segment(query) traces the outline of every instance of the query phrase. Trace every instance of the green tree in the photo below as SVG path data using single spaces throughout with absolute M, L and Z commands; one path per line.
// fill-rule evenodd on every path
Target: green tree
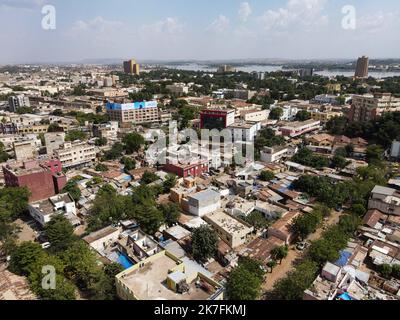
M 372 145 L 367 147 L 366 156 L 367 162 L 370 164 L 376 165 L 380 165 L 383 160 L 383 155 L 384 151 L 380 146 L 376 145 Z
M 300 111 L 296 114 L 295 119 L 297 121 L 305 121 L 311 119 L 311 113 L 305 110 L 302 110 Z
M 274 179 L 275 178 L 275 174 L 273 172 L 269 171 L 262 171 L 260 174 L 259 179 L 263 181 L 270 181 Z
M 24 276 L 27 276 L 31 274 L 38 263 L 44 259 L 46 255 L 40 244 L 35 243 L 31 242 L 23 242 L 12 251 L 10 257 L 10 261 L 9 268 L 13 273 Z
M 280 119 L 283 115 L 283 109 L 278 107 L 279 108 L 275 108 L 270 111 L 269 118 L 273 120 L 280 120 Z
M 4 151 L 5 147 L 3 143 L 1 141 L 0 143 L 0 163 L 5 162 L 6 162 L 10 157 L 7 152 Z
M 288 246 L 281 246 L 274 248 L 271 252 L 271 254 L 274 258 L 275 260 L 279 260 L 279 263 L 282 263 L 282 260 L 286 258 L 288 254 L 289 249 Z
M 262 230 L 266 229 L 269 225 L 269 223 L 267 219 L 265 218 L 264 214 L 260 212 L 255 210 L 256 211 L 251 212 L 249 215 L 241 217 L 241 219 L 253 226 L 256 230 Z
M 277 262 L 274 260 L 270 260 L 269 262 L 268 260 L 267 267 L 270 268 L 272 274 L 274 268 L 277 266 Z
M 170 227 L 171 227 L 177 223 L 181 215 L 181 211 L 178 204 L 173 203 L 171 204 L 160 204 L 159 208 L 163 215 L 165 223 Z
M 99 163 L 95 166 L 95 170 L 98 172 L 105 172 L 109 171 L 109 169 L 107 165 L 100 163 Z
M 81 192 L 78 186 L 76 181 L 70 180 L 65 186 L 62 190 L 62 193 L 69 193 L 70 196 L 76 201 L 78 201 L 79 200 L 81 196 Z
M 273 291 L 273 295 L 274 299 L 281 300 L 302 300 L 304 291 L 309 288 L 315 279 L 318 269 L 318 265 L 314 262 L 310 260 L 305 260 L 298 265 L 295 270 L 289 273 L 287 277 L 279 280 L 275 283 Z
M 192 250 L 194 258 L 199 261 L 204 262 L 215 255 L 217 250 L 218 239 L 217 235 L 213 229 L 207 226 L 201 226 L 193 231 L 192 236 Z
M 97 263 L 96 255 L 94 253 L 82 240 L 76 241 L 69 246 L 69 248 L 59 253 L 59 255 L 65 266 L 64 272 L 66 277 L 72 281 L 80 288 L 83 290 L 86 290 L 90 288 L 98 281 L 101 274 L 101 270 Z
M 365 207 L 361 204 L 353 204 L 350 210 L 353 214 L 359 217 L 363 217 L 366 213 L 367 211 Z
M 381 274 L 384 278 L 389 279 L 391 278 L 392 272 L 393 270 L 391 265 L 387 264 L 382 264 L 379 269 Z
M 357 229 L 361 224 L 361 219 L 359 216 L 353 215 L 345 215 L 340 218 L 340 222 L 339 224 L 341 228 L 341 229 L 350 234 L 357 230 Z
M 163 183 L 163 190 L 164 194 L 165 194 L 169 193 L 171 189 L 175 187 L 177 183 L 177 176 L 174 174 L 168 174 L 164 182 Z
M 8 254 L 14 247 L 17 236 L 18 227 L 12 222 L 27 209 L 28 204 L 28 200 L 30 193 L 27 188 L 13 188 L 7 187 L 0 190 L 0 247 L 4 254 Z
M 149 171 L 145 171 L 140 181 L 142 185 L 143 184 L 149 184 L 154 182 L 160 179 L 157 174 L 154 173 Z
M 120 163 L 124 165 L 124 168 L 125 172 L 128 172 L 135 169 L 136 167 L 136 163 L 135 159 L 134 159 L 130 157 L 122 157 Z
M 41 300 L 48 300 L 52 301 L 67 300 L 76 300 L 75 291 L 76 289 L 74 285 L 62 275 L 56 274 L 56 285 L 55 289 L 43 289 L 41 283 L 41 279 L 43 276 L 43 274 L 40 274 L 40 283 L 37 279 L 38 282 L 34 282 L 33 287 L 35 293 L 39 296 Z
M 112 146 L 111 150 L 105 152 L 104 157 L 107 160 L 113 160 L 117 159 L 122 156 L 123 150 L 124 152 L 124 147 L 121 143 L 117 142 Z
M 84 132 L 77 130 L 72 130 L 70 131 L 69 131 L 65 138 L 66 141 L 69 141 L 82 140 L 82 141 L 87 139 L 87 134 Z
M 239 266 L 233 269 L 228 278 L 226 289 L 229 300 L 243 301 L 250 300 L 254 300 L 258 299 L 261 293 L 261 282 L 259 278 L 244 267 L 239 265 Z
M 143 136 L 137 133 L 130 133 L 125 135 L 122 141 L 124 145 L 124 148 L 127 154 L 131 154 L 140 150 L 145 143 Z
M 296 236 L 302 240 L 305 240 L 310 234 L 314 233 L 322 221 L 323 217 L 321 213 L 317 210 L 314 210 L 312 213 L 304 214 L 294 219 L 291 229 L 295 234 Z
M 103 137 L 99 138 L 98 137 L 95 141 L 95 145 L 98 146 L 106 146 L 108 141 L 107 142 L 107 138 Z
M 57 109 L 55 110 L 51 113 L 51 114 L 55 116 L 61 116 L 59 117 L 63 116 L 63 111 L 61 109 Z
M 338 155 L 335 155 L 332 159 L 331 164 L 333 168 L 339 169 L 343 169 L 347 166 L 349 162 L 343 157 Z
M 51 219 L 45 226 L 44 229 L 45 233 L 48 238 L 51 245 L 51 250 L 55 252 L 63 251 L 69 247 L 76 239 L 74 232 L 74 228 L 65 216 L 59 214 L 55 214 Z
M 101 279 L 92 286 L 92 290 L 94 291 L 93 300 L 116 300 L 118 299 L 116 291 L 115 276 L 123 271 L 123 267 L 117 263 L 113 263 L 103 266 L 103 273 L 100 278 Z
M 63 132 L 63 128 L 61 127 L 56 123 L 51 123 L 53 124 L 50 124 L 48 128 L 48 132 Z

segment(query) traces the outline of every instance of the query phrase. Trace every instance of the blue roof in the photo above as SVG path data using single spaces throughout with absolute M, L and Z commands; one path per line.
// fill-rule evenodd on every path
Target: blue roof
M 346 266 L 348 261 L 352 254 L 353 253 L 351 253 L 347 251 L 341 251 L 340 253 L 340 257 L 334 264 L 340 267 L 342 267 Z

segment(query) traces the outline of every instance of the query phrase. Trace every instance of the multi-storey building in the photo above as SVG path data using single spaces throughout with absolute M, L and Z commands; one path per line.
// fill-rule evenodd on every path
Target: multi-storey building
M 78 142 L 70 142 L 64 143 L 60 149 L 54 151 L 55 156 L 59 159 L 64 167 L 68 168 L 73 167 L 84 166 L 90 164 L 95 161 L 96 157 L 96 149 L 95 147 L 84 142 L 76 141 Z
M 311 119 L 306 121 L 300 122 L 294 122 L 286 125 L 280 128 L 279 129 L 283 136 L 294 137 L 300 136 L 306 133 L 314 131 L 320 129 L 321 125 L 321 123 L 322 122 Z
M 318 121 L 319 121 L 324 124 L 325 124 L 331 120 L 332 118 L 344 116 L 342 112 L 328 111 L 322 112 L 316 111 L 312 111 L 311 114 L 311 119 Z
M 254 141 L 258 131 L 261 130 L 261 123 L 259 122 L 245 122 L 241 121 L 243 122 L 236 122 L 228 127 L 227 129 L 231 131 L 232 137 L 232 142 L 250 142 Z
M 188 94 L 189 92 L 189 86 L 183 83 L 174 83 L 176 84 L 168 85 L 167 84 L 166 89 L 170 91 L 173 94 L 177 96 L 183 96 Z
M 383 114 L 391 112 L 400 111 L 400 99 L 393 96 L 389 93 L 382 93 L 373 95 L 369 94 L 363 95 L 354 95 L 352 101 L 352 106 L 348 116 L 350 121 L 355 122 L 359 122 L 375 120 Z
M 159 122 L 159 111 L 158 106 L 156 101 L 142 101 L 144 102 L 125 103 L 127 104 L 114 103 L 108 102 L 106 107 L 107 109 L 107 113 L 111 121 L 116 121 L 122 125 L 133 124 L 155 123 Z
M 206 109 L 201 111 L 200 116 L 200 128 L 203 129 L 210 129 L 208 130 L 216 129 L 220 130 L 228 127 L 235 122 L 235 110 L 231 109 Z
M 130 74 L 139 75 L 140 73 L 140 68 L 139 64 L 137 64 L 135 60 L 131 59 L 132 60 L 124 61 L 123 64 L 124 73 L 126 74 Z
M 9 105 L 9 110 L 12 112 L 16 112 L 19 108 L 24 107 L 30 107 L 30 103 L 29 98 L 23 95 L 19 95 L 17 96 L 11 96 L 8 101 Z
M 358 58 L 357 65 L 356 64 L 355 78 L 368 78 L 369 58 L 365 56 L 361 56 L 363 57 Z
M 111 121 L 111 122 L 93 125 L 93 135 L 96 137 L 101 138 L 105 138 L 111 140 L 115 140 L 117 139 L 118 131 L 119 125 L 118 127 L 118 122 L 114 121 Z
M 22 162 L 10 162 L 3 166 L 4 179 L 7 187 L 25 187 L 31 192 L 30 201 L 36 201 L 51 197 L 60 192 L 66 183 L 66 177 L 62 172 L 62 165 L 60 161 L 56 159 L 52 159 L 41 163 L 35 160 Z

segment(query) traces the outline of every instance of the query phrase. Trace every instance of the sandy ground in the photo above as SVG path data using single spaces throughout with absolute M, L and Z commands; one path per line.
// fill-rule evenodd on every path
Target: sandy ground
M 287 258 L 283 261 L 281 265 L 278 265 L 274 268 L 272 273 L 268 273 L 265 281 L 263 287 L 263 291 L 267 292 L 272 290 L 275 283 L 279 280 L 285 277 L 288 273 L 294 269 L 294 262 L 299 259 L 303 257 L 304 253 L 295 249 L 295 246 L 291 246 Z M 314 233 L 309 236 L 307 240 L 308 242 L 318 240 L 326 228 L 333 225 L 338 224 L 341 214 L 338 212 L 334 212 L 329 218 L 329 220 L 325 222 L 323 226 Z

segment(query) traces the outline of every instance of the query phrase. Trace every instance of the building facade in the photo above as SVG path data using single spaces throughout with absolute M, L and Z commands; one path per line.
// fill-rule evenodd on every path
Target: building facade
M 68 168 L 74 167 L 83 166 L 90 164 L 96 160 L 96 149 L 94 146 L 90 145 L 85 142 L 70 142 L 64 143 L 60 149 L 54 151 L 55 156 L 61 161 L 63 167 Z
M 140 73 L 140 68 L 139 64 L 137 64 L 135 60 L 131 59 L 131 60 L 124 61 L 123 64 L 124 73 L 126 74 L 135 75 L 139 75 Z
M 369 62 L 369 58 L 365 56 L 361 56 L 363 57 L 358 58 L 356 66 L 355 77 L 358 78 L 367 78 L 368 76 Z
M 66 176 L 62 172 L 62 166 L 61 162 L 55 159 L 51 159 L 45 163 L 40 163 L 37 161 L 27 161 L 22 163 L 20 162 L 9 163 L 3 166 L 3 171 L 6 187 L 25 187 L 30 191 L 31 195 L 29 201 L 36 201 L 51 197 L 60 192 L 67 182 Z
M 363 95 L 354 95 L 352 101 L 352 105 L 348 117 L 351 122 L 361 122 L 375 120 L 383 114 L 391 112 L 400 111 L 400 99 L 393 96 L 389 93 L 382 93 L 373 95 L 369 94 Z
M 107 109 L 107 113 L 111 121 L 116 121 L 120 124 L 134 124 L 155 123 L 159 122 L 159 113 L 158 106 L 156 101 L 142 101 L 144 102 L 139 102 L 123 104 L 115 103 L 108 102 L 106 107 Z
M 215 129 L 221 130 L 226 128 L 229 126 L 234 124 L 235 120 L 235 110 L 231 109 L 206 109 L 201 111 L 200 116 L 200 129 L 208 129 L 210 130 Z

